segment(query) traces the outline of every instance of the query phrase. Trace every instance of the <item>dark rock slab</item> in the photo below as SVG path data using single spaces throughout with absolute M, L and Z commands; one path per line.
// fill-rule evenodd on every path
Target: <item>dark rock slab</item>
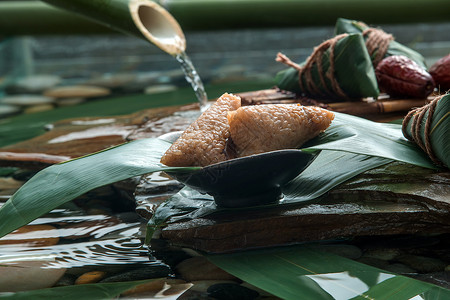
M 161 236 L 174 245 L 188 247 L 209 252 L 227 252 L 255 248 L 293 244 L 302 242 L 324 240 L 333 240 L 347 237 L 410 234 L 434 234 L 450 232 L 450 172 L 437 172 L 404 164 L 394 163 L 387 166 L 375 169 L 362 174 L 333 190 L 317 201 L 299 205 L 273 207 L 265 209 L 222 212 L 192 220 L 170 224 L 162 230 Z

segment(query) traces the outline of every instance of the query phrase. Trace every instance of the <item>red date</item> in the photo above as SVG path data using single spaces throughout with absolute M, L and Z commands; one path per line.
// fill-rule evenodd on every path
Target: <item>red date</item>
M 391 96 L 400 96 L 414 98 L 425 98 L 434 90 L 435 84 L 431 75 L 412 60 L 405 56 L 396 55 L 384 58 L 377 66 L 375 72 L 380 89 Z
M 448 56 L 443 57 L 436 62 L 429 70 L 429 72 L 433 78 L 435 82 L 437 87 L 439 88 L 441 93 L 445 93 L 446 91 L 450 89 L 450 54 L 446 55 Z

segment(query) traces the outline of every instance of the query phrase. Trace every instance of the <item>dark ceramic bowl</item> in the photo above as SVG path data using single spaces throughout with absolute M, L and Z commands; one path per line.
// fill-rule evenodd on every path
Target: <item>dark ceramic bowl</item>
M 233 208 L 253 206 L 276 203 L 283 197 L 281 187 L 299 174 L 315 159 L 316 155 L 305 153 L 299 150 L 280 150 L 239 158 L 229 160 L 204 167 L 198 171 L 190 172 L 166 172 L 171 176 L 188 186 L 202 193 L 206 193 L 214 197 L 217 206 L 227 208 Z M 172 142 L 175 135 L 169 136 L 166 135 L 161 138 Z

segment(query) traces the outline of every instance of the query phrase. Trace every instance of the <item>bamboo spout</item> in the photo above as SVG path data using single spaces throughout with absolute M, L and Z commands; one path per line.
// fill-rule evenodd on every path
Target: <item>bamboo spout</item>
M 134 35 L 145 39 L 169 54 L 175 56 L 185 51 L 186 46 L 186 42 L 184 34 L 180 26 L 173 16 L 166 10 L 156 3 L 148 0 L 112 0 L 108 1 L 96 0 L 43 0 L 43 1 L 63 9 L 79 14 L 92 20 L 124 33 Z

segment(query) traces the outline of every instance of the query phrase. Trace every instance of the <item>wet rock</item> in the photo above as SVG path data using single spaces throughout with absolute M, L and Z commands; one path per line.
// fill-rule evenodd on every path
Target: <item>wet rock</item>
M 193 257 L 183 261 L 176 266 L 175 270 L 181 277 L 187 281 L 212 280 L 237 280 L 236 277 L 226 272 L 210 262 L 204 257 Z
M 444 271 L 447 265 L 446 263 L 438 259 L 429 257 L 414 255 L 400 255 L 396 260 L 422 273 L 428 273 Z
M 259 296 L 258 292 L 234 283 L 220 283 L 209 287 L 207 291 L 210 296 L 216 299 L 223 300 L 251 300 L 256 298 Z
M 400 263 L 394 263 L 389 265 L 382 269 L 389 271 L 390 272 L 401 274 L 414 274 L 418 272 L 410 267 Z
M 357 259 L 361 257 L 362 253 L 361 249 L 353 245 L 341 244 L 325 244 L 323 245 L 316 245 L 312 246 L 312 249 L 315 250 L 321 251 L 334 254 L 345 257 L 351 259 Z
M 150 266 L 143 267 L 133 270 L 111 276 L 104 279 L 99 282 L 116 282 L 129 281 L 149 279 L 156 278 L 168 277 L 171 273 L 171 269 L 167 266 L 163 265 L 148 265 Z
M 18 113 L 21 112 L 21 108 L 19 106 L 13 105 L 0 104 L 0 118 L 1 118 L 13 115 Z
M 4 178 L 0 177 L 0 190 L 9 189 L 17 189 L 23 185 L 24 183 L 25 182 L 21 181 L 15 179 L 11 177 L 8 177 Z
M 25 94 L 23 95 L 15 95 L 7 96 L 1 99 L 0 103 L 25 107 L 32 106 L 48 104 L 51 104 L 55 102 L 54 98 L 48 96 L 36 95 L 32 95 Z
M 403 252 L 399 249 L 395 248 L 376 248 L 374 249 L 370 249 L 364 252 L 364 253 L 363 257 L 368 258 L 372 258 L 381 260 L 388 261 L 395 259 L 395 257 L 399 256 Z
M 70 286 L 75 284 L 75 280 L 78 278 L 75 275 L 66 273 L 52 286 L 55 287 Z
M 78 277 L 75 282 L 74 284 L 78 285 L 83 284 L 97 283 L 98 282 L 101 280 L 106 277 L 107 273 L 103 271 L 91 271 L 86 273 L 85 273 Z
M 40 247 L 56 245 L 59 240 L 59 235 L 58 230 L 54 227 L 50 225 L 44 224 L 38 225 L 27 225 L 20 228 L 5 236 L 0 239 L 0 245 L 13 245 L 18 244 L 31 246 L 36 247 Z
M 42 74 L 36 74 L 38 75 L 33 75 L 25 77 L 20 79 L 15 82 L 13 88 L 17 91 L 31 93 L 38 93 L 44 90 L 51 88 L 55 86 L 61 82 L 61 78 L 58 76 Z
M 185 252 L 181 250 L 171 249 L 162 249 L 164 250 L 154 252 L 153 255 L 157 258 L 163 261 L 170 266 L 175 266 L 182 262 L 183 261 L 190 258 L 190 256 Z
M 7 258 L 0 259 L 0 292 L 12 292 L 25 291 L 52 287 L 63 275 L 65 273 L 65 269 L 61 268 L 46 268 L 50 260 L 54 262 L 54 258 L 24 256 L 26 257 L 21 258 L 5 260 Z
M 51 110 L 55 108 L 52 104 L 41 104 L 43 105 L 38 105 L 30 106 L 26 108 L 25 108 L 23 112 L 26 114 L 38 113 L 39 112 L 47 111 Z
M 78 98 L 76 97 L 86 98 L 101 97 L 106 96 L 110 94 L 110 90 L 106 88 L 93 86 L 83 85 L 76 85 L 74 86 L 69 86 L 57 87 L 44 91 L 44 95 L 48 97 L 61 98 Z

